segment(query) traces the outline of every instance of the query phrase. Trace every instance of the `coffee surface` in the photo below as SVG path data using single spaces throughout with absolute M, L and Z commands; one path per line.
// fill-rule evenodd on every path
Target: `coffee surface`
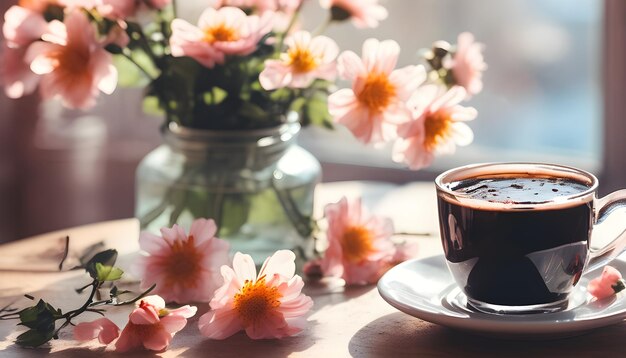
M 474 199 L 486 200 L 492 202 L 505 203 L 536 204 L 548 202 L 560 197 L 568 196 L 580 193 L 585 191 L 590 188 L 584 184 L 574 180 L 562 178 L 526 177 L 506 178 L 508 177 L 496 177 L 492 178 L 468 179 L 453 183 L 449 186 L 452 190 L 458 193 L 463 193 Z

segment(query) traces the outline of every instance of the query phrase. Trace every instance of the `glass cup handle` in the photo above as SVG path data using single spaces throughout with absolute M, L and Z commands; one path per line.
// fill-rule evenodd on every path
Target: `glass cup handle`
M 620 228 L 621 231 L 619 235 L 604 247 L 591 249 L 590 250 L 589 262 L 585 271 L 590 271 L 608 264 L 616 257 L 626 250 L 626 224 Z M 595 225 L 601 225 L 605 219 L 609 217 L 611 213 L 617 209 L 626 208 L 626 189 L 622 189 L 597 200 L 597 208 Z

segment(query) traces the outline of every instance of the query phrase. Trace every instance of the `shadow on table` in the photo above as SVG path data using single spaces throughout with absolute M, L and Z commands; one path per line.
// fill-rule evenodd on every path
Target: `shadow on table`
M 494 339 L 454 330 L 427 322 L 399 312 L 387 315 L 371 322 L 359 330 L 349 341 L 349 351 L 352 357 L 388 357 L 419 356 L 482 357 L 491 356 L 504 357 L 558 356 L 577 357 L 601 356 L 605 357 L 618 355 L 623 356 L 624 347 L 623 342 L 626 335 L 626 322 L 593 331 L 587 334 L 574 337 L 555 340 L 506 340 Z
M 344 281 L 340 279 L 332 278 L 326 278 L 321 281 L 306 281 L 305 286 L 302 292 L 307 295 L 313 298 L 314 302 L 313 311 L 316 311 L 329 304 L 334 304 L 346 302 L 359 297 L 371 291 L 376 289 L 376 285 L 354 286 L 345 286 Z
M 295 337 L 290 337 L 278 340 L 253 340 L 247 337 L 243 331 L 225 340 L 210 340 L 206 339 L 194 345 L 189 349 L 181 353 L 179 357 L 238 357 L 287 357 L 295 353 L 304 351 L 311 347 L 315 342 L 314 337 L 302 334 Z

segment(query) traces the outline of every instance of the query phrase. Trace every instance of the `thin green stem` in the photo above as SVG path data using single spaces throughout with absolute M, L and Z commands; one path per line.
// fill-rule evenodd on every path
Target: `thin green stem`
M 152 286 L 138 296 L 131 300 L 127 301 L 120 302 L 114 305 L 117 306 L 126 305 L 131 304 L 136 302 L 142 298 L 148 295 L 156 286 L 156 284 L 153 284 Z
M 172 3 L 172 9 L 173 17 L 175 18 L 179 17 L 176 15 L 178 14 L 177 7 L 177 0 L 172 0 L 171 5 Z
M 325 21 L 318 26 L 312 33 L 313 36 L 317 36 L 320 35 L 326 31 L 332 22 L 333 21 L 331 16 L 329 16 L 326 21 Z
M 53 332 L 53 337 L 58 337 L 58 333 L 64 328 L 70 324 L 72 319 L 76 317 L 82 313 L 88 310 L 93 301 L 93 297 L 94 298 L 101 284 L 101 283 L 98 279 L 94 279 L 91 284 L 92 288 L 90 295 L 84 304 L 79 308 L 75 310 L 70 311 L 62 315 L 59 319 L 65 319 L 65 322 L 58 328 Z
M 63 264 L 67 258 L 69 253 L 69 244 L 70 240 L 69 236 L 66 236 L 65 239 L 65 244 L 64 253 L 62 258 L 60 262 L 58 267 L 59 269 L 59 271 L 61 271 L 63 267 Z
M 279 53 L 281 52 L 284 44 L 284 41 L 286 37 L 295 24 L 299 16 L 302 6 L 304 2 L 301 2 L 297 9 L 294 12 L 287 27 L 284 32 L 279 35 L 279 45 L 277 49 Z
M 306 238 L 310 236 L 313 231 L 313 227 L 311 218 L 302 214 L 299 210 L 297 205 L 287 189 L 281 191 L 277 186 L 273 179 L 271 182 L 272 188 L 276 194 L 283 210 L 295 229 L 301 237 Z
M 90 283 L 86 285 L 77 289 L 75 289 L 76 292 L 80 294 L 81 293 L 87 288 L 91 286 L 94 283 Z
M 130 61 L 143 73 L 151 80 L 155 80 L 155 78 L 144 68 L 137 62 L 132 58 L 132 56 L 125 52 L 122 52 L 122 55 Z

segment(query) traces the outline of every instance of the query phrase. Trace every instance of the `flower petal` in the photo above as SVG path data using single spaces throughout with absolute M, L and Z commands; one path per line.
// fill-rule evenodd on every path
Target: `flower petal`
M 463 123 L 453 123 L 452 126 L 452 133 L 454 140 L 454 144 L 461 146 L 466 146 L 471 144 L 474 138 L 473 132 L 470 127 Z
M 94 339 L 98 337 L 100 343 L 109 344 L 119 336 L 119 328 L 110 320 L 106 318 L 101 318 L 91 322 L 83 322 L 76 325 L 73 332 L 75 340 L 86 341 Z
M 243 326 L 236 313 L 230 309 L 221 309 L 219 310 L 213 310 L 206 313 L 200 317 L 199 324 L 199 328 L 202 334 L 208 338 L 220 340 L 227 338 L 244 329 Z
M 206 238 L 210 238 L 214 237 L 217 231 L 217 227 L 213 219 L 206 219 L 200 218 L 195 220 L 194 220 L 189 231 L 189 235 L 194 237 L 197 240 Z
M 160 323 L 168 334 L 174 334 L 181 330 L 185 327 L 187 323 L 187 319 L 180 315 L 176 315 L 170 314 L 161 318 Z
M 295 260 L 296 256 L 292 251 L 288 250 L 279 250 L 270 257 L 266 259 L 259 273 L 259 277 L 263 275 L 270 277 L 277 275 L 281 276 L 287 279 L 289 279 L 294 276 L 295 272 Z
M 338 57 L 338 73 L 341 78 L 348 80 L 353 80 L 361 74 L 366 72 L 365 66 L 362 60 L 358 56 L 358 55 L 351 51 L 345 51 Z
M 197 312 L 197 307 L 188 305 L 186 305 L 173 310 L 170 310 L 170 315 L 177 315 L 186 318 L 190 318 L 194 316 Z
M 142 343 L 140 339 L 132 332 L 131 324 L 129 323 L 123 330 L 115 343 L 115 350 L 118 352 L 127 352 L 142 347 Z
M 242 282 L 248 280 L 253 281 L 257 279 L 256 272 L 256 268 L 253 260 L 250 255 L 244 254 L 238 252 L 234 254 L 233 265 L 233 269 L 238 279 Z
M 140 249 L 147 252 L 151 254 L 155 254 L 168 247 L 166 242 L 163 238 L 146 231 L 140 232 L 139 243 Z
M 142 339 L 143 339 L 142 343 L 145 348 L 149 350 L 156 351 L 162 351 L 168 347 L 173 336 L 164 329 L 159 329 L 151 334 L 143 336 Z
M 133 324 L 138 325 L 150 325 L 158 323 L 159 319 L 158 312 L 152 309 L 137 308 L 129 315 L 129 319 Z

